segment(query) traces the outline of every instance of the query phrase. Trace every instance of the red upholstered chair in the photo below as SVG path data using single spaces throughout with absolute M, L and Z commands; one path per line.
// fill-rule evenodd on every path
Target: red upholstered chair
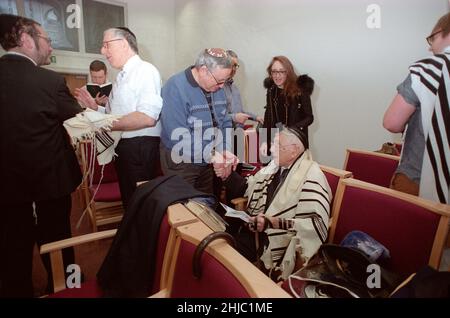
M 439 266 L 447 234 L 450 212 L 450 206 L 429 201 L 421 198 L 350 178 L 340 180 L 337 191 L 333 211 L 333 221 L 330 229 L 329 242 L 339 244 L 348 233 L 354 230 L 363 231 L 377 240 L 389 249 L 391 257 L 387 264 L 387 268 L 406 277 L 428 264 L 436 270 Z
M 102 297 L 102 290 L 95 279 L 87 281 L 81 284 L 81 288 L 76 288 L 70 289 L 65 287 L 65 279 L 62 258 L 62 249 L 68 247 L 75 246 L 113 237 L 117 230 L 102 231 L 42 245 L 40 252 L 42 254 L 49 253 L 50 255 L 54 285 L 54 293 L 48 296 L 51 298 L 95 298 Z M 168 267 L 170 266 L 175 244 L 175 234 L 174 230 L 179 226 L 199 221 L 199 220 L 188 211 L 180 204 L 169 206 L 167 213 L 162 220 L 158 237 L 158 245 L 155 262 L 156 262 L 154 280 L 152 291 L 153 294 L 167 287 Z
M 330 208 L 332 208 L 334 201 L 335 196 L 339 181 L 342 179 L 348 178 L 352 177 L 352 173 L 349 171 L 347 171 L 323 165 L 320 165 L 320 167 L 325 176 L 326 176 L 327 180 L 332 192 L 332 200 Z
M 206 247 L 201 257 L 200 261 L 202 276 L 197 280 L 193 274 L 193 258 L 196 246 L 213 231 L 200 221 L 177 227 L 176 232 L 177 236 L 174 253 L 171 257 L 173 261 L 170 270 L 167 288 L 151 297 L 174 297 L 178 298 L 211 297 L 219 298 L 260 297 L 264 298 L 271 297 L 291 297 L 258 269 L 241 255 L 225 241 L 221 239 L 215 241 Z
M 347 149 L 346 159 L 344 165 L 344 170 L 349 171 L 353 173 L 353 178 L 385 187 L 389 187 L 393 175 L 398 165 L 400 156 L 397 156 L 384 154 L 371 151 L 367 151 L 351 149 Z
M 118 179 L 113 162 L 107 164 L 103 167 L 99 165 L 95 156 L 92 156 L 91 149 L 91 142 L 81 142 L 80 147 L 82 165 L 82 169 L 84 173 L 83 183 L 82 185 L 84 192 L 85 205 L 89 215 L 93 231 L 97 231 L 99 226 L 114 223 L 118 223 L 122 219 L 123 213 L 123 209 Z M 93 166 L 93 175 L 90 175 L 89 172 Z M 92 178 L 92 186 L 90 183 Z

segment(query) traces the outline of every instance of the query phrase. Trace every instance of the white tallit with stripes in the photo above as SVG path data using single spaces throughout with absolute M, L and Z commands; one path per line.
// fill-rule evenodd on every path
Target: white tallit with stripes
M 309 149 L 302 154 L 302 155 L 292 166 L 288 174 L 279 188 L 265 214 L 271 216 L 294 220 L 294 226 L 291 230 L 267 229 L 266 232 L 270 241 L 261 258 L 267 269 L 280 270 L 282 279 L 286 279 L 293 272 L 296 262 L 296 254 L 301 258 L 300 262 L 304 263 L 316 253 L 322 243 L 326 242 L 328 230 L 330 207 L 332 193 L 325 176 L 316 162 L 312 161 Z M 249 178 L 246 195 L 249 199 L 247 210 L 252 216 L 266 211 L 267 188 L 279 168 L 272 162 L 255 175 Z
M 91 140 L 96 142 L 92 144 L 95 151 L 91 152 L 97 154 L 97 160 L 100 165 L 105 165 L 112 161 L 115 154 L 114 150 L 120 140 L 122 132 L 120 131 L 110 131 L 114 121 L 118 120 L 122 115 L 116 115 L 104 114 L 87 108 L 86 110 L 69 119 L 64 121 L 63 125 L 68 133 L 72 140 L 72 144 L 77 145 L 80 141 Z
M 417 62 L 410 67 L 410 71 L 412 80 L 412 88 L 416 94 L 420 102 L 423 129 L 425 140 L 425 149 L 421 174 L 420 189 L 419 196 L 442 203 L 449 204 L 450 166 L 450 147 L 449 143 L 450 137 L 450 80 L 449 76 L 450 62 L 450 47 L 447 47 L 443 54 L 438 54 L 423 60 Z

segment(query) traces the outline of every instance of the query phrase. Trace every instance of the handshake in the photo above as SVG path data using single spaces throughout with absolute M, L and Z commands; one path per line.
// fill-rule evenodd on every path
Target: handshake
M 230 152 L 225 150 L 223 153 L 216 152 L 211 159 L 211 163 L 213 164 L 214 171 L 217 177 L 221 178 L 223 180 L 227 179 L 232 172 L 236 170 L 236 167 L 239 162 L 239 160 L 235 155 Z

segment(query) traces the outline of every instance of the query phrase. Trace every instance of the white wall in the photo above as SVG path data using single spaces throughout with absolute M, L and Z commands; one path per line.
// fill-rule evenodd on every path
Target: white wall
M 262 84 L 267 66 L 274 55 L 285 55 L 290 58 L 299 73 L 307 73 L 316 80 L 316 88 L 312 98 L 315 121 L 310 130 L 312 150 L 316 161 L 329 165 L 342 168 L 346 147 L 377 150 L 383 142 L 401 139 L 382 129 L 382 115 L 396 92 L 396 85 L 403 80 L 407 73 L 407 68 L 410 63 L 428 54 L 425 38 L 430 32 L 438 18 L 448 11 L 448 4 L 446 0 L 298 0 L 177 0 L 175 4 L 176 13 L 175 36 L 176 66 L 180 70 L 192 63 L 201 49 L 207 47 L 221 47 L 234 49 L 242 59 L 236 82 L 241 90 L 245 108 L 263 114 L 265 102 L 265 91 Z M 372 2 L 381 6 L 381 29 L 367 29 L 366 20 L 369 15 L 365 10 Z
M 155 65 L 160 71 L 164 81 L 174 73 L 193 63 L 200 50 L 207 47 L 221 47 L 234 49 L 242 59 L 236 81 L 241 90 L 244 104 L 248 109 L 263 115 L 265 102 L 265 91 L 262 85 L 268 63 L 273 55 L 285 55 L 289 57 L 299 73 L 307 73 L 316 80 L 316 87 L 312 98 L 315 120 L 310 130 L 312 150 L 316 160 L 327 165 L 342 167 L 346 147 L 377 150 L 384 141 L 399 140 L 399 136 L 390 134 L 383 129 L 381 124 L 383 114 L 396 92 L 395 87 L 407 75 L 407 68 L 410 63 L 428 54 L 425 39 L 439 17 L 450 9 L 447 0 L 232 0 L 126 0 L 128 11 L 128 26 L 137 34 L 141 56 Z M 86 71 L 94 56 L 66 56 L 57 54 L 57 64 L 51 67 L 61 71 Z M 373 3 L 381 6 L 381 29 L 370 29 L 366 28 L 367 6 Z M 115 72 L 111 73 L 113 81 Z

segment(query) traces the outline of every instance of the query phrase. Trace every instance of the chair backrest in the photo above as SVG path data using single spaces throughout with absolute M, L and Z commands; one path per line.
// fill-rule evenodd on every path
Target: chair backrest
M 93 298 L 102 297 L 103 292 L 95 280 L 82 283 L 81 288 L 69 289 L 65 289 L 65 280 L 62 256 L 62 249 L 67 247 L 79 245 L 92 242 L 97 240 L 110 238 L 115 235 L 117 230 L 108 230 L 79 236 L 56 242 L 48 243 L 41 246 L 40 251 L 41 254 L 49 253 L 50 255 L 54 284 L 55 294 L 51 294 L 50 297 L 55 298 Z M 169 268 L 173 255 L 176 239 L 175 229 L 180 226 L 200 221 L 180 204 L 176 204 L 168 207 L 166 214 L 161 222 L 159 231 L 155 262 L 155 271 L 152 292 L 155 293 L 167 287 Z
M 365 232 L 384 245 L 390 252 L 391 257 L 386 265 L 387 268 L 401 275 L 408 276 L 427 264 L 438 269 L 448 230 L 448 225 L 450 213 L 450 206 L 437 203 L 390 189 L 350 178 L 340 180 L 336 195 L 333 211 L 333 220 L 330 229 L 329 242 L 339 244 L 348 233 L 354 230 Z
M 342 179 L 348 178 L 352 177 L 352 172 L 339 169 L 323 165 L 319 165 L 322 171 L 325 175 L 327 179 L 329 185 L 332 191 L 332 197 L 331 208 L 333 205 L 335 196 L 339 181 Z
M 244 158 L 246 163 L 254 164 L 259 163 L 259 137 L 258 133 L 256 129 L 250 128 L 252 129 L 248 129 L 244 130 L 244 152 L 245 158 Z
M 343 169 L 353 173 L 353 178 L 378 185 L 385 187 L 389 187 L 392 178 L 399 162 L 399 156 L 391 155 L 369 151 L 351 149 L 347 149 L 346 158 Z
M 200 221 L 181 204 L 175 204 L 168 207 L 167 212 L 161 223 L 158 240 L 154 281 L 152 292 L 155 293 L 167 287 L 167 283 L 169 274 L 169 266 L 171 266 L 175 246 L 176 234 L 175 230 L 177 227 Z
M 267 297 L 291 297 L 269 278 L 241 255 L 225 241 L 221 239 L 213 242 L 205 249 L 200 262 L 202 269 L 202 278 L 196 279 L 193 275 L 193 257 L 196 247 L 207 235 L 211 234 L 212 230 L 201 221 L 181 226 L 176 228 L 177 237 L 174 251 L 171 256 L 172 260 L 168 281 L 168 297 L 222 297 Z

